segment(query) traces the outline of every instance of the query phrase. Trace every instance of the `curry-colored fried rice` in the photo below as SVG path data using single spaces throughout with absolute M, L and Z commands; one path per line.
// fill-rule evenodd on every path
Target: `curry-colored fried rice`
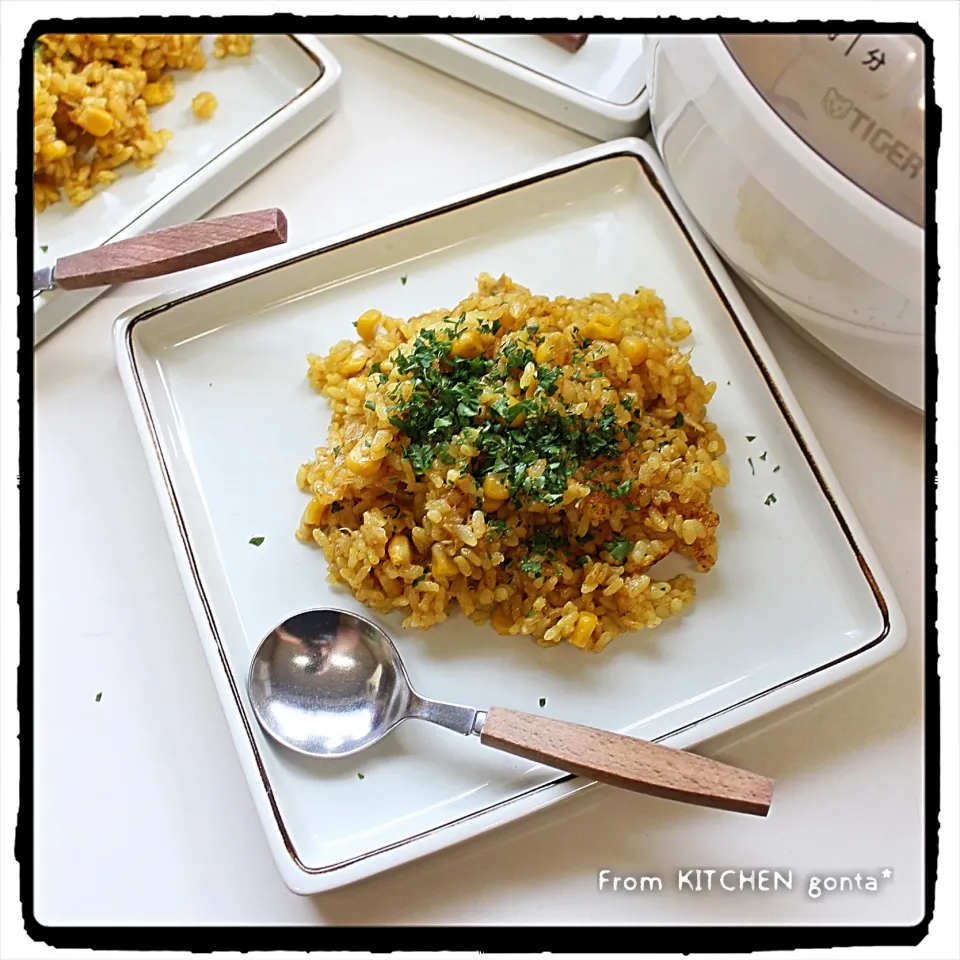
M 170 130 L 154 130 L 147 109 L 170 102 L 175 94 L 173 69 L 201 70 L 206 64 L 201 35 L 51 35 L 41 36 L 34 49 L 34 200 L 38 213 L 65 196 L 76 207 L 92 197 L 96 186 L 106 185 L 117 179 L 117 168 L 129 162 L 142 169 L 150 166 L 172 137 Z M 246 55 L 251 49 L 252 35 L 221 35 L 214 40 L 213 56 Z M 198 116 L 212 115 L 213 108 L 207 100 Z
M 355 321 L 359 339 L 341 341 L 324 356 L 309 355 L 309 381 L 331 401 L 333 415 L 326 445 L 298 470 L 298 485 L 311 495 L 296 536 L 320 545 L 329 563 L 329 579 L 347 585 L 359 600 L 380 612 L 402 609 L 405 627 L 426 628 L 445 620 L 455 599 L 472 621 L 490 622 L 499 633 L 531 635 L 544 647 L 566 641 L 586 650 L 600 651 L 622 631 L 655 626 L 692 603 L 695 585 L 688 575 L 657 581 L 647 571 L 672 551 L 687 556 L 705 573 L 715 564 L 717 515 L 711 507 L 711 490 L 729 482 L 723 439 L 705 413 L 716 386 L 697 377 L 679 344 L 691 333 L 687 321 L 667 318 L 663 303 L 651 289 L 623 295 L 594 294 L 583 299 L 538 297 L 510 280 L 481 275 L 476 292 L 456 306 L 403 321 L 370 310 Z

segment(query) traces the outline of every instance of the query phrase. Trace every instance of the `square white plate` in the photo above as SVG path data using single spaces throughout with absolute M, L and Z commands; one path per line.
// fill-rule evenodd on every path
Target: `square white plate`
M 631 138 L 572 154 L 518 179 L 278 259 L 253 274 L 236 273 L 215 287 L 142 305 L 118 320 L 114 333 L 118 364 L 150 463 L 188 595 L 248 780 L 284 879 L 295 892 L 308 893 L 339 886 L 468 837 L 568 795 L 586 784 L 425 724 L 409 723 L 361 755 L 342 760 L 308 761 L 277 747 L 260 733 L 243 690 L 249 658 L 261 637 L 279 621 L 302 608 L 329 605 L 361 610 L 349 595 L 327 583 L 324 556 L 293 538 L 305 500 L 295 483 L 297 469 L 324 440 L 329 417 L 325 401 L 306 384 L 306 356 L 353 334 L 352 321 L 369 307 L 403 317 L 459 301 L 481 272 L 506 273 L 539 294 L 579 296 L 651 286 L 693 326 L 697 373 L 720 384 L 709 411 L 728 441 L 731 485 L 714 496 L 720 517 L 718 564 L 698 581 L 698 597 L 690 612 L 651 631 L 621 637 L 596 657 L 565 644 L 545 651 L 524 638 L 505 638 L 456 616 L 429 632 L 400 632 L 398 621 L 388 620 L 416 688 L 426 695 L 483 708 L 496 704 L 544 713 L 687 747 L 875 664 L 902 646 L 904 622 L 891 588 L 762 338 L 717 257 L 684 211 L 651 147 Z
M 513 103 L 600 140 L 645 134 L 648 127 L 648 101 L 645 58 L 646 36 L 638 34 L 590 34 L 581 50 L 571 53 L 537 35 L 428 35 L 376 34 L 367 38 Z
M 153 230 L 199 218 L 328 117 L 336 107 L 341 66 L 313 35 L 256 35 L 250 55 L 219 60 L 212 56 L 212 36 L 204 38 L 208 62 L 202 71 L 176 70 L 176 95 L 171 102 L 149 112 L 154 129 L 169 129 L 174 135 L 151 169 L 119 168 L 120 178 L 107 188 L 100 188 L 88 202 L 76 208 L 64 199 L 35 216 L 35 268 L 53 264 L 58 257 Z M 58 290 L 34 294 L 35 344 L 42 340 L 103 292 L 103 287 L 90 290 Z M 200 91 L 212 91 L 219 102 L 214 116 L 206 121 L 194 118 L 190 102 Z

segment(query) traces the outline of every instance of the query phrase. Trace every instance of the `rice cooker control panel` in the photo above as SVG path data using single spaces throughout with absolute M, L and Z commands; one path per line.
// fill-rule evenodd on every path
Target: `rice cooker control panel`
M 768 104 L 807 144 L 860 187 L 918 225 L 923 225 L 924 144 L 925 120 L 923 43 L 913 35 L 820 34 L 800 35 L 726 34 L 722 38 L 735 61 Z

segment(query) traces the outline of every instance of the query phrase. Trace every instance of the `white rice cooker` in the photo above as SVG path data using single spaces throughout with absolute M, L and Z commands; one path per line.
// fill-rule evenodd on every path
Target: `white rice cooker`
M 648 64 L 651 128 L 662 159 L 684 201 L 718 250 L 745 280 L 812 339 L 844 363 L 908 404 L 923 411 L 924 71 L 922 42 L 911 35 L 725 35 L 652 36 Z

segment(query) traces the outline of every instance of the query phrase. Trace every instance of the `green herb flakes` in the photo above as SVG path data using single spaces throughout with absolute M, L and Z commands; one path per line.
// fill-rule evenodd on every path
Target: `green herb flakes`
M 545 697 L 540 697 L 538 703 L 541 708 L 545 706 L 547 701 Z
M 777 498 L 774 493 L 770 493 L 767 497 L 764 502 L 768 506 L 777 502 Z
M 781 468 L 780 469 L 780 465 L 776 465 L 773 469 L 773 473 L 779 472 Z
M 363 780 L 365 779 L 365 775 L 361 772 L 358 772 L 357 775 L 358 779 L 362 781 Z
M 752 442 L 757 438 L 753 435 L 747 435 L 746 438 L 747 442 Z
M 40 249 L 43 253 L 47 253 L 49 249 L 48 245 L 46 244 L 42 244 L 41 246 L 40 244 Z
M 610 555 L 615 564 L 622 565 L 626 560 L 633 548 L 634 543 L 625 537 L 619 535 L 612 541 L 606 542 L 602 545 Z
M 752 475 L 756 476 L 755 475 L 755 468 L 754 463 L 752 457 L 747 457 L 747 461 L 750 466 Z
M 401 284 L 405 286 L 407 282 L 408 278 L 407 275 L 402 275 L 400 278 Z
M 767 451 L 764 451 L 762 455 L 760 455 L 759 460 L 764 461 L 767 459 Z
M 95 702 L 99 703 L 101 700 L 102 696 L 102 692 L 98 692 L 95 697 Z
M 683 426 L 685 421 L 682 413 L 678 412 L 673 420 L 673 426 L 677 428 Z
M 264 543 L 265 537 L 261 536 L 257 536 L 250 538 L 249 543 L 250 544 L 258 547 Z

